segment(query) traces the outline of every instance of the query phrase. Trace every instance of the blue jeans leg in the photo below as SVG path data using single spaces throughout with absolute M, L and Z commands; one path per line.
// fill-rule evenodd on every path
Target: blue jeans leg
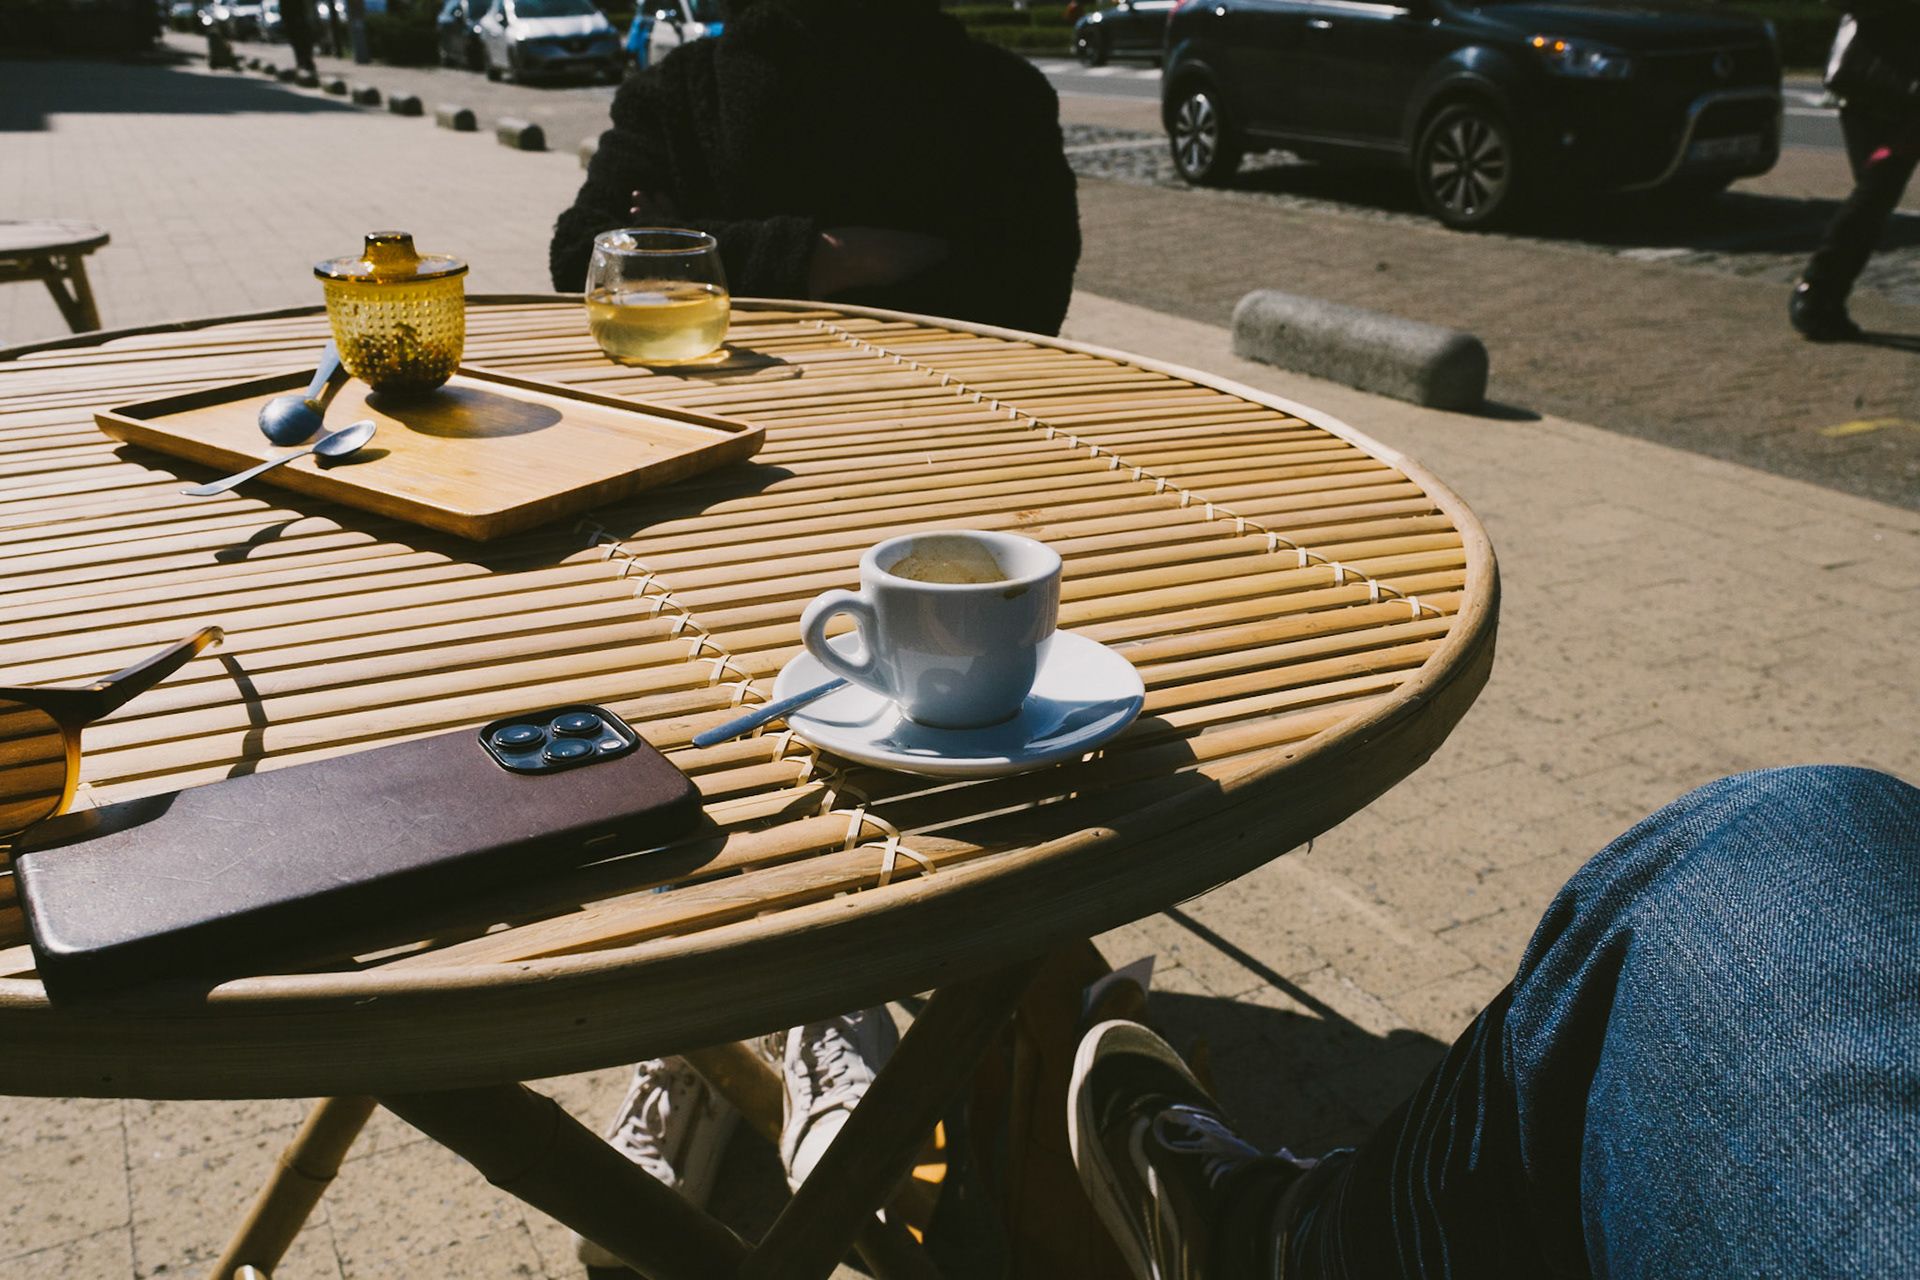
M 1580 870 L 1551 903 L 1510 986 L 1472 1024 L 1421 1088 L 1352 1155 L 1333 1158 L 1305 1183 L 1289 1252 L 1288 1280 L 1378 1280 L 1389 1277 L 1791 1277 L 1920 1275 L 1920 790 L 1871 770 L 1823 766 L 1741 774 L 1692 792 L 1623 835 Z

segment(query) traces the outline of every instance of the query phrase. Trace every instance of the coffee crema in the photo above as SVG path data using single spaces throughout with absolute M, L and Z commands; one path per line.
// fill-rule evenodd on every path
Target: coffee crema
M 997 560 L 979 543 L 966 539 L 955 538 L 922 541 L 911 552 L 887 567 L 887 573 L 913 581 L 942 584 L 988 584 L 1004 581 L 1008 576 Z

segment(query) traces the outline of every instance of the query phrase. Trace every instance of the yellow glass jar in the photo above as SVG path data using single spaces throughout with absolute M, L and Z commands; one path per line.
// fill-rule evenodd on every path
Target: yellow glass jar
M 465 321 L 463 281 L 468 265 L 452 257 L 417 254 L 409 232 L 383 231 L 366 234 L 363 255 L 320 261 L 313 270 L 322 283 L 335 342 L 346 370 L 381 393 L 397 395 L 421 394 L 442 385 L 457 368 L 464 348 Z

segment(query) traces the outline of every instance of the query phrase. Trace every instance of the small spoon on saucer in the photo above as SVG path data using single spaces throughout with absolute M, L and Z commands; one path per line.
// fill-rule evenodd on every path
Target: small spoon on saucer
M 328 433 L 309 447 L 271 459 L 239 473 L 216 481 L 183 489 L 182 494 L 193 496 L 212 496 L 226 492 L 272 468 L 310 454 L 331 459 L 342 458 L 362 448 L 375 435 L 376 425 L 374 419 L 365 419 Z
M 750 712 L 694 736 L 691 741 L 695 748 L 711 747 L 743 735 L 839 689 L 848 683 L 845 679 L 836 677 L 783 699 L 763 705 Z
M 299 444 L 313 436 L 323 426 L 323 416 L 328 404 L 347 378 L 336 346 L 330 339 L 325 346 L 316 372 L 304 395 L 288 394 L 272 398 L 261 407 L 258 417 L 260 429 L 272 443 L 284 446 Z

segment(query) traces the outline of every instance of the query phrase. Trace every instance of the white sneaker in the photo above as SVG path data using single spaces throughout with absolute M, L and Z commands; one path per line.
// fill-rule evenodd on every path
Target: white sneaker
M 739 1117 L 738 1112 L 683 1059 L 676 1057 L 641 1062 L 606 1136 L 614 1148 L 697 1207 L 704 1207 L 712 1192 L 727 1144 Z M 614 1254 L 574 1232 L 575 1255 L 586 1267 L 625 1267 Z
M 780 1153 L 791 1187 L 797 1189 L 820 1159 L 899 1043 L 898 1034 L 885 1007 L 878 1007 L 762 1036 L 754 1046 L 782 1075 L 785 1088 Z

